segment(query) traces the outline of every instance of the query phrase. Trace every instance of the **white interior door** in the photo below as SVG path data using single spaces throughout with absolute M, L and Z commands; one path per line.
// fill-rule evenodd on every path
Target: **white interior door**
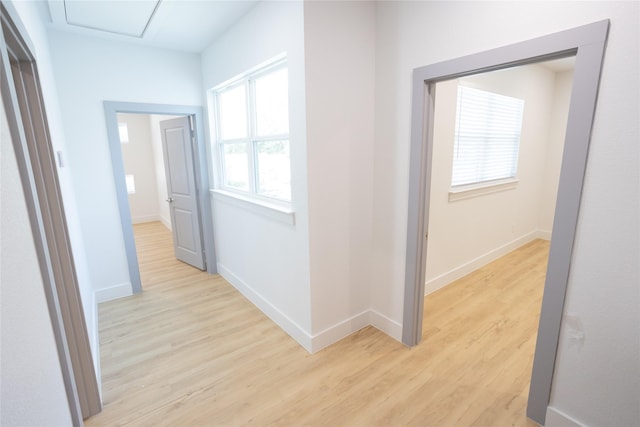
M 191 127 L 189 117 L 181 117 L 160 122 L 168 195 L 167 203 L 169 203 L 175 254 L 176 258 L 204 271 L 205 266 L 195 177 Z

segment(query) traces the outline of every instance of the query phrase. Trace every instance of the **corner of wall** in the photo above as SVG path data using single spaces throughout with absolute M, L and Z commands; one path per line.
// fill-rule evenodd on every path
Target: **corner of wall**
M 584 425 L 580 423 L 566 414 L 553 407 L 549 406 L 548 405 L 547 409 L 544 427 L 584 427 Z
M 100 399 L 102 402 L 102 378 L 101 374 L 100 351 L 99 344 L 100 346 L 99 333 L 98 310 L 98 304 L 96 296 L 96 292 L 92 292 L 91 311 L 93 317 L 92 322 L 87 322 L 92 325 L 91 329 L 87 331 L 89 335 L 91 350 L 92 350 L 93 362 L 98 386 L 98 390 L 100 394 Z
M 402 340 L 402 324 L 391 319 L 378 312 L 372 309 L 370 311 L 370 324 L 377 329 L 399 342 L 403 341 Z
M 371 324 L 370 319 L 370 312 L 366 310 L 339 323 L 330 327 L 311 337 L 311 353 L 315 353 L 333 344 L 367 326 Z
M 265 315 L 280 327 L 297 342 L 310 353 L 314 353 L 313 346 L 313 337 L 309 334 L 300 326 L 270 302 L 263 296 L 226 267 L 218 263 L 217 267 L 219 274 L 246 298 L 262 311 Z
M 100 289 L 94 291 L 94 297 L 96 305 L 105 302 L 129 296 L 133 295 L 132 286 L 131 282 L 126 282 L 111 287 Z M 96 318 L 97 321 L 97 315 Z

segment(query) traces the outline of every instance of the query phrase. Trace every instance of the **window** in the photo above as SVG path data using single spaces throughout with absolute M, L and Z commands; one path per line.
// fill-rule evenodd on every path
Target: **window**
M 121 122 L 118 125 L 119 137 L 120 141 L 122 144 L 129 143 L 129 136 L 127 123 Z
M 516 177 L 524 101 L 517 99 L 460 85 L 458 89 L 457 110 L 455 133 L 453 168 L 451 187 L 482 183 Z
M 218 147 L 221 164 L 221 186 L 225 189 L 243 192 L 258 196 L 287 202 L 291 199 L 289 140 L 288 81 L 288 70 L 285 61 L 279 61 L 235 80 L 219 89 L 214 89 L 212 100 L 214 104 L 216 128 L 215 139 Z
M 125 175 L 125 180 L 128 194 L 135 194 L 135 182 L 134 175 L 130 174 L 126 174 L 128 175 Z

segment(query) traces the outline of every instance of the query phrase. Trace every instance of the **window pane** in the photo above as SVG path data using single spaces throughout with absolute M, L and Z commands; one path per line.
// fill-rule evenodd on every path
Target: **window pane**
M 516 177 L 524 104 L 522 100 L 459 85 L 455 135 L 453 169 L 451 186 L 456 186 L 507 178 Z
M 118 128 L 120 141 L 122 144 L 129 143 L 129 139 L 128 128 L 127 123 L 121 122 L 123 123 L 118 123 Z
M 243 138 L 247 137 L 247 119 L 246 96 L 245 85 L 241 85 L 221 93 L 218 96 L 218 106 L 220 118 L 220 136 L 224 140 Z
M 249 190 L 248 152 L 246 143 L 239 143 L 235 144 L 223 144 L 224 168 L 224 185 L 230 187 L 247 191 Z
M 288 133 L 288 73 L 286 68 L 282 68 L 255 80 L 256 131 L 258 136 L 279 135 Z
M 135 194 L 135 182 L 134 175 L 130 174 L 129 175 L 125 175 L 125 178 L 127 190 L 128 194 Z
M 269 141 L 257 143 L 258 167 L 258 192 L 263 195 L 289 201 L 291 197 L 290 172 L 289 141 L 284 139 L 283 141 Z

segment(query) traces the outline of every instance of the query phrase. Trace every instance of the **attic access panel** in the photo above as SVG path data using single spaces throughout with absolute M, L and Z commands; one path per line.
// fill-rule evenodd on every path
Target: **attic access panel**
M 131 37 L 142 38 L 152 19 L 160 3 L 160 0 L 110 1 L 104 0 L 90 1 L 64 0 L 65 19 L 67 24 Z

